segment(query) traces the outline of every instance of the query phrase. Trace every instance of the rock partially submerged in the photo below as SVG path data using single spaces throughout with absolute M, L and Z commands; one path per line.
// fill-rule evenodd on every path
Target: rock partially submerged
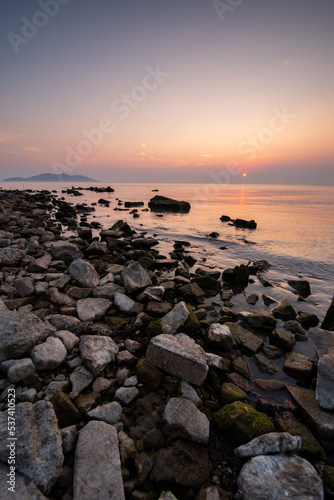
M 171 198 L 165 197 L 160 195 L 156 195 L 149 201 L 148 205 L 152 211 L 175 212 L 181 212 L 186 213 L 190 211 L 191 206 L 189 202 L 175 200 Z

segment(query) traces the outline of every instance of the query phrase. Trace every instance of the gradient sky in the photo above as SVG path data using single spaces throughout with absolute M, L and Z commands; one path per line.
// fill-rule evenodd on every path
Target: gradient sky
M 222 182 L 229 176 L 231 182 L 298 183 L 333 184 L 334 132 L 334 28 L 334 0 L 129 0 L 3 0 L 0 4 L 1 57 L 0 132 L 0 177 L 37 175 L 46 172 L 88 175 L 103 182 Z

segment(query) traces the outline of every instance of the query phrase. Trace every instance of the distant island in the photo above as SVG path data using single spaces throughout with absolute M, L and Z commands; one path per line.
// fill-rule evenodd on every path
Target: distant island
M 2 180 L 1 182 L 67 182 L 71 183 L 76 182 L 100 182 L 96 180 L 85 176 L 79 175 L 68 175 L 64 173 L 58 174 L 45 173 L 45 174 L 36 175 L 31 177 L 26 178 L 18 177 L 7 178 Z

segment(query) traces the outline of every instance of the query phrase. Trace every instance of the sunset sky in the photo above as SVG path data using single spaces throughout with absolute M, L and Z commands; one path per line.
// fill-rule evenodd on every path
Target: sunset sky
M 44 172 L 79 174 L 110 182 L 214 182 L 228 173 L 232 182 L 257 183 L 296 183 L 334 184 L 334 57 L 334 0 L 128 0 L 7 0 L 0 3 L 1 56 L 0 178 L 37 175 Z

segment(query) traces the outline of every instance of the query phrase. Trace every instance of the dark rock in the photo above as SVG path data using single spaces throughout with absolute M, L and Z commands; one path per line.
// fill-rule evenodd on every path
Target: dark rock
M 67 395 L 61 391 L 54 395 L 51 399 L 51 403 L 53 404 L 54 410 L 57 417 L 59 426 L 62 427 L 66 427 L 78 423 L 81 419 L 81 415 L 79 411 Z
M 151 199 L 148 204 L 152 211 L 163 211 L 178 212 L 182 212 L 186 213 L 190 211 L 191 206 L 188 202 L 182 201 L 173 200 L 173 199 L 158 195 L 157 195 Z
M 224 215 L 223 214 L 220 218 L 221 221 L 226 222 L 231 221 L 231 218 L 228 216 Z
M 305 280 L 288 280 L 288 284 L 298 292 L 301 296 L 305 298 L 312 294 L 311 293 L 309 282 Z
M 165 483 L 174 484 L 178 486 L 189 486 L 199 488 L 210 481 L 210 468 L 207 447 L 194 443 L 177 440 L 172 447 L 161 450 L 155 455 L 153 460 L 154 466 L 150 478 L 157 483 Z
M 131 202 L 125 202 L 124 205 L 126 208 L 131 208 L 144 206 L 144 202 L 137 202 L 129 201 Z
M 256 229 L 257 225 L 257 223 L 253 220 L 248 221 L 246 220 L 241 219 L 237 219 L 233 221 L 233 224 L 237 227 L 239 227 L 251 229 Z
M 324 319 L 321 325 L 321 328 L 325 330 L 334 330 L 334 295 L 331 303 L 327 311 Z
M 299 311 L 297 316 L 296 318 L 303 328 L 307 330 L 308 329 L 312 327 L 316 327 L 319 323 L 319 319 L 315 314 L 306 312 Z
M 296 312 L 290 303 L 287 299 L 283 299 L 271 312 L 275 318 L 280 319 L 284 321 L 293 320 L 296 318 L 297 314 Z

